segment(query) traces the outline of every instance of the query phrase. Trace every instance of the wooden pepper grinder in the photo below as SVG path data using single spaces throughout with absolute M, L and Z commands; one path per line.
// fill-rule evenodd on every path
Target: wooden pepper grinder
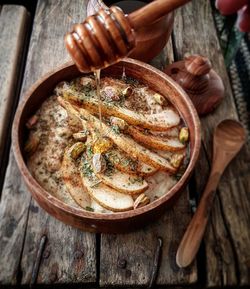
M 225 91 L 223 83 L 220 77 L 211 67 L 211 63 L 208 58 L 197 55 L 193 55 L 185 58 L 184 60 L 173 63 L 165 68 L 164 72 L 177 82 L 186 92 L 189 96 L 193 103 L 199 115 L 203 115 L 207 114 L 211 112 L 217 107 L 224 97 L 224 93 Z

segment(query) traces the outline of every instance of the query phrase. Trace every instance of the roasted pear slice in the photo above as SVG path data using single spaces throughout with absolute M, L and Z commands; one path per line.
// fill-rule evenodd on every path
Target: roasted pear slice
M 155 149 L 171 151 L 177 151 L 185 149 L 185 144 L 184 144 L 177 138 L 163 137 L 159 136 L 155 136 L 149 133 L 145 133 L 137 128 L 132 126 L 127 127 L 127 131 L 134 139 L 143 144 L 144 144 L 149 147 Z
M 92 208 L 94 212 L 103 213 L 113 213 L 112 211 L 107 209 L 103 207 L 93 199 L 91 197 L 91 207 L 89 208 Z
M 113 168 L 109 168 L 104 172 L 95 173 L 98 178 L 104 183 L 109 186 L 122 193 L 127 194 L 133 195 L 138 194 L 144 191 L 148 188 L 148 184 L 147 183 L 142 177 L 138 176 L 133 176 L 123 172 L 121 172 Z
M 157 131 L 165 131 L 173 127 L 177 126 L 180 122 L 180 115 L 171 108 L 167 108 L 158 113 L 152 114 L 144 114 L 136 112 L 120 106 L 115 102 L 108 102 L 104 101 L 100 104 L 101 106 L 102 114 L 106 116 L 115 116 L 120 118 L 124 120 L 128 123 L 132 125 L 136 125 L 140 126 L 144 128 L 151 129 Z M 64 99 L 74 103 L 94 113 L 98 113 L 99 107 L 98 100 L 92 97 L 86 97 L 83 93 L 72 91 L 74 90 L 66 89 L 65 90 L 61 90 L 60 95 L 62 95 Z
M 131 195 L 125 194 L 118 192 L 112 188 L 102 183 L 95 175 L 92 169 L 90 164 L 87 160 L 87 158 L 83 158 L 80 167 L 82 183 L 84 187 L 87 191 L 90 196 L 100 205 L 105 208 L 111 211 L 116 212 L 126 211 L 132 209 L 133 209 L 134 202 Z
M 176 168 L 175 168 L 165 159 L 148 149 L 142 146 L 135 141 L 130 137 L 123 134 L 115 131 L 104 123 L 102 123 L 102 128 L 105 133 L 105 136 L 113 140 L 114 143 L 122 150 L 134 159 L 138 159 L 140 161 L 156 168 L 174 173 L 176 172 Z M 58 100 L 64 108 L 75 114 L 77 116 L 82 120 L 84 126 L 87 125 L 92 130 L 99 130 L 100 126 L 99 119 L 92 115 L 86 110 L 73 105 L 67 101 L 59 97 Z
M 131 175 L 135 175 L 137 174 L 141 176 L 149 176 L 153 174 L 157 171 L 157 169 L 140 161 L 136 161 L 129 157 L 122 151 L 117 148 L 112 148 L 112 149 L 105 153 L 105 156 L 112 165 L 120 171 Z
M 139 144 L 130 137 L 116 132 L 110 128 L 104 123 L 102 123 L 102 127 L 105 132 L 106 137 L 111 138 L 116 145 L 122 150 L 124 151 L 133 158 L 152 166 L 159 169 L 168 171 L 174 173 L 176 170 L 167 160 L 161 157 L 148 149 L 147 149 Z M 99 120 L 94 116 L 90 114 L 87 110 L 83 109 L 79 109 L 80 115 L 82 118 L 86 118 L 88 122 L 95 130 L 99 130 Z
M 78 169 L 77 162 L 79 162 L 79 160 L 75 160 L 75 159 L 71 157 L 72 152 L 74 149 L 75 145 L 71 146 L 73 147 L 66 148 L 63 159 L 61 169 L 63 180 L 66 187 L 68 191 L 77 204 L 81 206 L 81 207 L 85 209 L 90 206 L 91 201 L 89 196 L 86 192 L 83 187 L 81 178 L 80 173 Z
M 123 172 L 131 174 L 138 174 L 141 176 L 150 176 L 154 174 L 157 170 L 158 169 L 153 166 L 141 161 L 136 157 L 132 159 L 126 155 L 123 151 L 118 148 L 113 148 L 106 153 L 106 156 L 110 162 L 114 165 L 114 167 Z M 59 102 L 69 113 L 74 115 L 79 118 L 82 122 L 82 123 L 85 128 L 89 127 L 90 129 L 91 134 L 95 139 L 96 135 L 94 129 L 88 125 L 88 123 L 85 118 L 81 118 L 79 112 L 76 107 L 72 106 L 68 101 L 66 101 L 60 97 L 57 98 Z

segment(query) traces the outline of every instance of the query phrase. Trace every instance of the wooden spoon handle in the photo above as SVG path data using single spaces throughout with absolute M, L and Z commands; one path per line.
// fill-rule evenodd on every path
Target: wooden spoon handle
M 135 11 L 128 15 L 129 20 L 134 29 L 140 28 L 140 27 L 145 25 L 145 23 L 151 23 L 162 17 L 168 13 L 185 4 L 191 0 L 155 0 L 157 1 L 153 1 L 149 4 Z
M 200 200 L 198 207 L 182 239 L 177 251 L 176 258 L 176 262 L 179 267 L 186 267 L 191 264 L 195 257 L 197 253 L 205 231 L 208 220 L 216 190 L 218 184 L 222 173 L 211 172 L 208 182 Z

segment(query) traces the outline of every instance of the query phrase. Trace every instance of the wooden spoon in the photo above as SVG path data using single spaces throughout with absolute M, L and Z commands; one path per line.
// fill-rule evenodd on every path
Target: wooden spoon
M 192 263 L 196 255 L 203 237 L 210 213 L 218 184 L 225 169 L 229 163 L 236 155 L 240 150 L 245 142 L 245 132 L 241 124 L 234 120 L 224 120 L 215 129 L 213 141 L 213 156 L 212 167 L 208 181 L 199 203 L 198 207 L 182 239 L 177 251 L 176 262 L 179 267 L 186 267 Z

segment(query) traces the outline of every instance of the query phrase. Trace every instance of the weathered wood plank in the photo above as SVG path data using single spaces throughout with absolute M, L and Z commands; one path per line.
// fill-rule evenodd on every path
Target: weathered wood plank
M 31 199 L 29 192 L 23 187 L 23 183 L 14 161 L 12 151 L 11 155 L 1 203 L 0 236 L 0 259 L 5 261 L 0 263 L 0 278 L 2 284 L 29 284 L 31 280 L 31 273 L 34 265 L 38 247 L 41 238 L 44 234 L 47 235 L 47 241 L 39 270 L 37 282 L 40 284 L 55 283 L 65 284 L 78 282 L 83 283 L 91 283 L 96 281 L 96 266 L 95 251 L 96 239 L 94 234 L 85 233 L 65 225 L 51 217 L 45 212 L 37 206 L 35 202 Z M 30 85 L 46 72 L 69 59 L 63 44 L 63 36 L 73 23 L 79 21 L 85 17 L 86 1 L 75 0 L 73 1 L 39 1 L 35 17 L 25 72 L 22 94 L 23 95 Z
M 167 211 L 160 220 L 136 232 L 123 235 L 101 235 L 100 279 L 100 286 L 147 286 L 149 282 L 153 267 L 153 260 L 157 244 L 157 237 L 163 238 L 162 258 L 159 272 L 157 280 L 157 285 L 170 285 L 194 283 L 197 279 L 196 265 L 184 270 L 178 268 L 175 262 L 175 254 L 182 235 L 186 226 L 190 219 L 190 210 L 188 204 L 188 193 L 184 192 L 174 207 Z M 125 261 L 126 265 L 124 269 L 120 264 Z
M 136 232 L 124 235 L 101 235 L 100 276 L 100 286 L 147 286 L 149 282 L 153 266 L 153 260 L 157 243 L 157 237 L 161 237 L 163 241 L 162 259 L 156 284 L 161 285 L 190 284 L 197 282 L 197 272 L 195 264 L 186 270 L 182 270 L 178 268 L 175 262 L 175 255 L 177 247 L 180 241 L 185 228 L 190 219 L 191 214 L 189 206 L 188 195 L 186 190 L 172 209 L 168 210 L 160 220 L 155 222 Z M 152 62 L 157 68 L 164 68 L 167 60 L 170 64 L 173 60 L 172 42 L 170 40 L 163 53 Z M 121 260 L 125 260 L 126 268 L 121 268 L 120 264 Z
M 19 171 L 16 165 L 13 154 L 10 155 L 9 165 L 6 173 L 6 177 L 0 206 L 0 278 L 0 284 L 7 284 L 12 285 L 17 284 L 18 280 L 19 264 L 22 252 L 23 242 L 27 220 L 27 214 L 30 201 L 30 197 L 20 177 Z M 16 181 L 12 182 L 15 177 Z
M 207 229 L 205 237 L 206 262 L 207 278 L 207 286 L 246 285 L 250 284 L 249 268 L 250 252 L 246 249 L 250 247 L 250 232 L 249 228 L 250 210 L 250 204 L 248 194 L 250 190 L 249 182 L 247 179 L 250 169 L 249 161 L 250 157 L 249 148 L 247 144 L 238 157 L 226 171 L 219 187 L 212 212 L 210 223 Z M 228 77 L 216 32 L 213 22 L 212 13 L 209 1 L 202 1 L 194 0 L 180 10 L 176 15 L 174 35 L 176 51 L 179 59 L 183 58 L 186 53 L 197 53 L 208 57 L 211 61 L 214 68 L 221 76 L 224 82 L 226 89 L 226 96 L 222 103 L 215 112 L 206 117 L 202 118 L 203 140 L 203 148 L 201 152 L 200 160 L 197 166 L 195 174 L 197 189 L 198 192 L 202 192 L 209 172 L 209 165 L 211 158 L 212 149 L 211 145 L 212 141 L 212 132 L 217 123 L 226 118 L 237 118 L 237 114 Z M 202 171 L 202 178 L 199 176 Z
M 7 161 L 6 152 L 9 146 L 8 138 L 10 134 L 10 127 L 13 115 L 13 108 L 17 100 L 17 93 L 19 93 L 21 74 L 22 63 L 27 37 L 27 32 L 29 28 L 30 21 L 29 20 L 29 15 L 26 9 L 22 6 L 10 5 L 5 5 L 0 8 L 0 52 L 0 96 L 0 161 L 0 176 L 4 175 Z M 2 185 L 2 178 L 0 178 L 0 189 Z

